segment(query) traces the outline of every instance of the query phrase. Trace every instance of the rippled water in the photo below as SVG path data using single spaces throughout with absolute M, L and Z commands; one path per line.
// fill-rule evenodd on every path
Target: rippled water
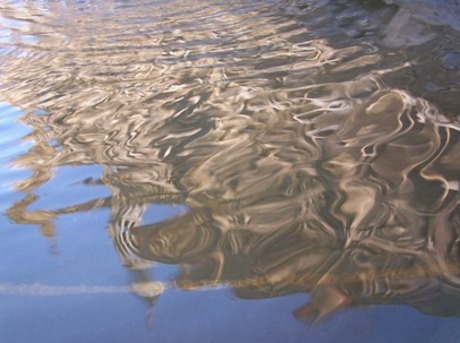
M 460 342 L 460 100 L 460 4 L 456 1 L 331 1 L 325 0 L 193 1 L 41 1 L 4 1 L 0 6 L 0 160 L 1 255 L 0 277 L 0 338 L 2 342 L 120 341 L 203 342 L 251 342 L 262 339 L 272 342 Z

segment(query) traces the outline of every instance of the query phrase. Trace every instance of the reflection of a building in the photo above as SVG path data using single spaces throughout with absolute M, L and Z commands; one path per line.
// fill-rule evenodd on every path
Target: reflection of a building
M 26 138 L 34 142 L 33 148 L 13 161 L 14 165 L 34 172 L 15 186 L 27 195 L 6 212 L 13 222 L 39 225 L 44 235 L 51 237 L 55 229 L 52 223 L 57 216 L 108 206 L 112 212 L 107 229 L 124 264 L 136 271 L 152 261 L 179 264 L 178 286 L 230 283 L 240 297 L 255 298 L 298 292 L 312 292 L 312 303 L 299 311 L 299 315 L 314 313 L 321 316 L 349 303 L 408 303 L 427 312 L 442 315 L 454 314 L 459 309 L 459 168 L 456 162 L 460 149 L 458 124 L 448 121 L 434 106 L 401 90 L 387 88 L 377 73 L 357 77 L 360 66 L 357 55 L 366 53 L 368 46 L 360 45 L 334 50 L 320 39 L 308 41 L 308 46 L 295 43 L 296 34 L 283 29 L 290 21 L 263 32 L 242 25 L 246 36 L 235 36 L 236 24 L 250 19 L 251 27 L 268 27 L 270 17 L 230 17 L 222 24 L 221 41 L 211 29 L 215 23 L 200 23 L 195 31 L 186 30 L 187 23 L 166 18 L 141 27 L 127 23 L 124 35 L 113 29 L 124 19 L 114 16 L 100 23 L 97 13 L 83 15 L 76 24 L 80 31 L 59 24 L 56 17 L 45 15 L 25 30 L 39 41 L 11 44 L 22 53 L 6 59 L 0 78 L 10 85 L 2 89 L 6 101 L 25 110 L 21 121 L 34 129 Z M 35 199 L 34 191 L 50 180 L 54 169 L 67 165 L 102 165 L 102 176 L 83 182 L 105 184 L 112 196 L 55 210 L 26 210 Z M 144 208 L 151 203 L 184 203 L 189 209 L 189 213 L 159 224 L 139 227 Z M 367 63 L 378 66 L 380 55 L 369 53 Z M 156 24 L 171 27 L 158 36 Z M 46 35 L 39 35 L 48 27 L 55 28 Z M 146 280 L 141 270 L 135 277 Z

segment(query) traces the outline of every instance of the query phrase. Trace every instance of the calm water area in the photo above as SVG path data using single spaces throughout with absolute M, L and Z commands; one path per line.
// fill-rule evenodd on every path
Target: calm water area
M 195 343 L 208 342 L 411 343 L 460 343 L 460 2 L 456 0 L 152 0 L 5 0 L 0 2 L 0 343 L 124 342 Z

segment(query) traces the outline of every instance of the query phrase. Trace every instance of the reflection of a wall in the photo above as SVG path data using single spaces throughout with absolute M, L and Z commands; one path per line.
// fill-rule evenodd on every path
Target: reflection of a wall
M 239 15 L 222 18 L 222 22 L 197 23 L 196 30 L 189 30 L 186 18 L 156 18 L 149 27 L 125 23 L 123 33 L 115 30 L 129 15 L 98 20 L 98 14 L 85 13 L 72 28 L 61 24 L 52 10 L 28 28 L 27 34 L 39 37 L 37 43 L 13 44 L 19 53 L 6 60 L 0 78 L 10 85 L 2 90 L 6 100 L 26 111 L 21 120 L 34 129 L 27 138 L 35 143 L 30 151 L 14 160 L 15 165 L 34 172 L 16 186 L 27 195 L 6 212 L 16 223 L 39 224 L 44 234 L 52 237 L 54 217 L 104 206 L 111 208 L 109 232 L 124 263 L 132 269 L 141 269 L 148 260 L 179 264 L 183 272 L 178 278 L 202 284 L 231 281 L 240 297 L 254 298 L 303 291 L 312 292 L 312 303 L 297 314 L 322 316 L 348 303 L 407 303 L 434 314 L 453 314 L 459 307 L 459 207 L 458 126 L 446 120 L 433 106 L 402 91 L 385 87 L 376 73 L 358 77 L 362 61 L 372 66 L 382 60 L 379 54 L 369 53 L 367 44 L 334 50 L 319 39 L 295 44 L 300 29 L 285 30 L 297 22 L 286 19 L 281 23 L 268 16 Z M 110 197 L 51 211 L 26 209 L 35 200 L 34 191 L 51 178 L 53 169 L 66 165 L 101 165 L 104 171 L 99 180 L 86 180 L 87 184 L 102 183 L 112 192 Z M 137 227 L 147 203 L 185 203 L 191 212 L 158 225 Z M 51 23 L 54 31 L 39 35 Z M 134 13 L 139 20 L 146 15 Z

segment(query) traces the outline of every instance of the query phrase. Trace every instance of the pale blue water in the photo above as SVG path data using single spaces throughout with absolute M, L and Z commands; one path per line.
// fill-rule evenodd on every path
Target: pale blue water
M 460 343 L 460 186 L 460 105 L 460 39 L 457 1 L 434 2 L 394 1 L 395 5 L 366 1 L 152 1 L 44 1 L 6 1 L 0 5 L 0 343 L 45 342 L 310 342 L 315 343 L 384 342 Z M 299 321 L 293 314 L 307 303 L 314 304 L 310 317 Z M 323 310 L 327 315 L 317 323 L 313 323 Z

